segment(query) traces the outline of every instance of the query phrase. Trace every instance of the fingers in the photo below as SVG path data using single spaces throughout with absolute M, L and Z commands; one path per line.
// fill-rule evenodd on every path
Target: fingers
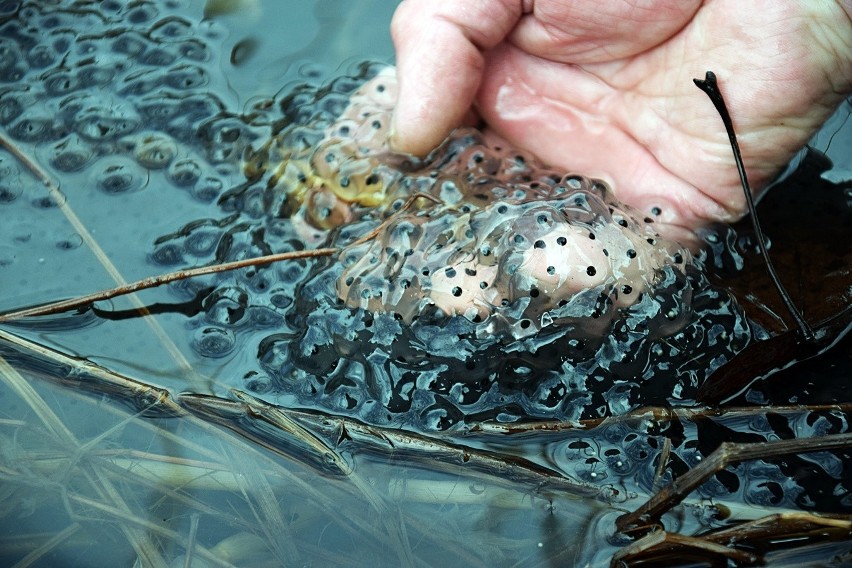
M 469 113 L 480 83 L 484 66 L 483 52 L 496 45 L 508 35 L 520 17 L 522 0 L 472 0 L 441 2 L 430 0 L 404 0 L 398 8 L 393 20 L 391 30 L 397 54 L 397 72 L 399 83 L 399 97 L 392 124 L 391 147 L 396 151 L 425 155 L 442 141 L 452 129 L 464 122 Z
M 532 12 L 524 16 L 513 30 L 509 38 L 510 43 L 526 52 L 549 60 L 575 64 L 607 62 L 637 55 L 665 42 L 684 27 L 692 18 L 701 5 L 701 0 L 611 0 L 607 2 L 585 1 L 568 2 L 540 1 L 535 3 Z

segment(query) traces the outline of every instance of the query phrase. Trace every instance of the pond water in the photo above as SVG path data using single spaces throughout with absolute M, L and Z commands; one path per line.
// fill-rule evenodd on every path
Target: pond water
M 381 243 L 402 251 L 395 229 L 422 230 L 423 242 L 468 243 L 454 225 L 461 217 L 531 238 L 527 247 L 493 241 L 507 260 L 556 243 L 561 225 L 594 211 L 598 244 L 625 242 L 618 220 L 662 251 L 662 242 L 585 177 L 563 178 L 523 154 L 490 149 L 474 134 L 456 137 L 427 163 L 372 170 L 401 187 L 437 192 L 448 202 L 460 170 L 489 196 L 476 212 L 435 208 L 431 218 L 413 214 L 385 227 L 383 214 L 363 214 L 341 230 L 318 222 L 277 163 L 316 168 L 314 157 L 324 157 L 324 184 L 346 190 L 336 152 L 314 153 L 362 83 L 393 57 L 387 29 L 396 2 L 260 1 L 203 1 L 0 2 L 0 120 L 7 143 L 0 153 L 0 312 L 70 297 L 173 270 L 335 244 L 350 246 L 348 255 L 290 261 L 195 278 L 68 312 L 0 324 L 0 443 L 2 550 L 4 564 L 59 566 L 170 565 L 456 565 L 605 565 L 629 539 L 616 534 L 614 520 L 699 463 L 722 441 L 752 442 L 848 433 L 849 340 L 777 386 L 744 385 L 722 413 L 642 412 L 640 407 L 692 408 L 704 380 L 758 340 L 784 336 L 776 298 L 767 292 L 747 226 L 707 232 L 708 250 L 693 261 L 673 243 L 653 287 L 633 304 L 577 294 L 562 312 L 544 299 L 451 318 L 413 308 L 409 296 L 391 306 L 408 314 L 379 313 L 363 294 L 375 268 L 360 261 L 385 252 L 351 243 L 372 229 L 385 230 Z M 780 511 L 851 512 L 849 451 L 826 452 L 732 465 L 700 487 L 689 501 L 664 518 L 666 530 L 689 534 Z M 833 203 L 837 229 L 814 237 L 821 265 L 786 262 L 787 279 L 805 288 L 824 273 L 828 287 L 810 313 L 830 317 L 849 305 L 852 128 L 847 104 L 812 143 L 835 161 L 811 157 L 765 207 L 768 215 L 796 214 L 780 221 L 794 240 L 827 220 L 818 202 Z M 850 554 L 852 546 L 837 535 L 828 545 L 812 540 L 777 558 L 788 564 Z M 493 187 L 533 193 L 570 188 L 572 218 L 566 205 L 503 203 Z M 399 265 L 449 273 L 451 260 L 438 254 Z M 787 203 L 795 182 L 811 189 L 816 212 Z M 501 205 L 524 231 L 494 222 Z M 520 286 L 512 279 L 499 286 L 506 295 Z M 779 234 L 772 251 L 791 250 Z

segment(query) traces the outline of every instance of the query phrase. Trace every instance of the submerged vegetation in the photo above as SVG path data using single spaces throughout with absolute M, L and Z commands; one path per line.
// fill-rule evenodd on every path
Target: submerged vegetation
M 552 171 L 525 154 L 488 145 L 475 130 L 460 131 L 422 162 L 387 154 L 382 143 L 393 82 L 368 64 L 327 84 L 302 83 L 238 109 L 231 107 L 219 66 L 222 31 L 214 22 L 193 20 L 174 2 L 77 2 L 45 6 L 33 1 L 9 4 L 0 15 L 0 205 L 5 219 L 0 256 L 4 292 L 19 287 L 0 307 L 0 514 L 3 562 L 18 565 L 275 566 L 287 563 L 410 565 L 627 565 L 656 562 L 794 565 L 833 558 L 840 564 L 852 556 L 849 360 L 851 182 L 826 180 L 829 163 L 815 151 L 760 206 L 773 245 L 772 253 L 817 339 L 806 343 L 785 323 L 747 225 L 705 231 L 706 249 L 695 257 L 653 233 L 653 221 L 623 208 L 598 181 Z M 109 285 L 89 277 L 93 257 L 119 288 L 89 297 L 84 294 Z M 778 372 L 837 343 L 842 345 L 821 358 Z M 585 261 L 576 275 L 559 246 Z M 126 294 L 169 284 L 126 303 Z M 142 277 L 176 271 L 127 285 L 124 274 Z

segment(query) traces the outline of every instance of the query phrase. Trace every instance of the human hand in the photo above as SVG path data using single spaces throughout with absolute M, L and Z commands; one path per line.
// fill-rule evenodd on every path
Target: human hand
M 618 198 L 647 214 L 660 208 L 658 230 L 678 238 L 709 221 L 738 219 L 745 211 L 745 202 L 724 129 L 710 101 L 691 82 L 714 70 L 732 115 L 752 186 L 758 191 L 767 185 L 852 89 L 852 5 L 848 0 L 812 2 L 756 0 L 745 5 L 734 0 L 624 0 L 609 2 L 541 0 L 403 0 L 394 17 L 392 32 L 397 51 L 399 98 L 394 117 L 392 144 L 396 150 L 425 155 L 457 125 L 482 119 L 493 133 L 553 166 L 610 181 Z

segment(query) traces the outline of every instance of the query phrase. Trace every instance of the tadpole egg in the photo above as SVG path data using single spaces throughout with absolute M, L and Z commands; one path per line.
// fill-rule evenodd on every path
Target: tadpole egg
M 99 107 L 85 109 L 75 122 L 74 126 L 77 133 L 85 139 L 94 142 L 102 142 L 111 140 L 131 133 L 139 127 L 140 122 L 134 113 L 124 113 L 119 109 L 107 109 Z
M 143 137 L 138 143 L 135 148 L 134 155 L 138 163 L 145 168 L 152 170 L 166 168 L 176 156 L 178 149 L 176 144 L 172 139 L 160 134 L 150 134 Z
M 49 160 L 51 165 L 56 169 L 62 172 L 73 172 L 82 170 L 92 161 L 95 155 L 94 151 L 76 135 L 72 135 L 53 146 L 53 154 Z
M 47 92 L 53 96 L 57 96 L 66 95 L 75 91 L 80 87 L 79 81 L 74 73 L 64 71 L 51 71 L 44 78 L 44 86 Z
M 45 45 L 35 45 L 28 53 L 27 58 L 31 67 L 38 68 L 45 68 L 54 63 L 56 58 L 52 49 Z
M 191 193 L 193 197 L 202 202 L 211 202 L 219 196 L 224 186 L 222 179 L 212 176 L 205 176 L 192 188 Z
M 194 66 L 186 65 L 170 69 L 165 78 L 166 85 L 177 90 L 184 90 L 195 89 L 208 83 L 208 79 L 204 70 Z
M 223 357 L 229 354 L 233 351 L 236 344 L 236 338 L 234 333 L 230 330 L 212 326 L 200 328 L 196 330 L 192 339 L 191 344 L 194 350 L 201 356 L 215 358 Z
M 16 119 L 22 114 L 23 110 L 29 102 L 27 97 L 22 94 L 17 94 L 7 93 L 0 95 L 0 124 L 6 124 Z
M 12 184 L 0 183 L 0 205 L 10 203 L 16 200 L 21 195 L 23 188 L 21 184 L 19 183 Z
M 33 143 L 41 143 L 56 139 L 58 137 L 59 131 L 55 128 L 54 121 L 51 117 L 43 116 L 24 116 L 9 129 L 9 134 L 18 140 Z
M 150 4 L 133 3 L 133 8 L 126 13 L 125 17 L 130 23 L 138 24 L 149 21 L 157 17 L 158 11 L 156 7 Z
M 56 247 L 61 250 L 72 250 L 80 247 L 83 243 L 83 239 L 78 233 L 72 233 L 56 241 Z
M 185 245 L 186 251 L 194 256 L 199 257 L 207 255 L 213 252 L 223 234 L 223 231 L 210 228 L 206 229 L 202 228 L 194 231 L 188 235 L 185 241 Z
M 270 391 L 273 385 L 270 377 L 265 374 L 261 374 L 254 371 L 246 374 L 244 378 L 245 382 L 245 387 L 250 391 L 257 394 L 264 394 Z
M 159 265 L 164 266 L 176 266 L 184 263 L 184 260 L 181 247 L 174 243 L 167 243 L 160 246 L 150 254 L 150 260 Z
M 169 179 L 178 187 L 189 188 L 194 186 L 200 178 L 202 172 L 201 167 L 196 161 L 190 158 L 187 158 L 176 161 L 169 167 L 168 174 Z
M 95 185 L 102 191 L 108 194 L 121 194 L 140 190 L 148 184 L 148 173 L 132 160 L 122 156 L 110 156 L 99 161 L 94 168 L 94 175 Z

